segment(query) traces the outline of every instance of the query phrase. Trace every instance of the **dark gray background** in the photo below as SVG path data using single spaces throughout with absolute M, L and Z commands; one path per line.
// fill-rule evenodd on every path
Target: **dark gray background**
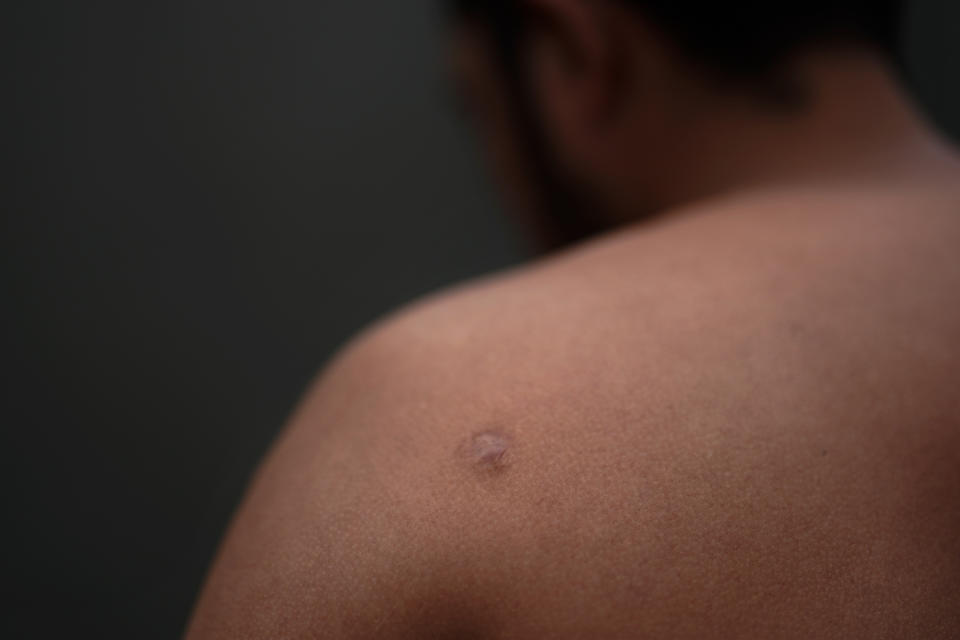
M 449 110 L 441 71 L 444 58 L 440 19 L 430 2 L 182 0 L 154 3 L 85 0 L 17 0 L 4 6 L 12 76 L 5 84 L 3 152 L 9 163 L 0 198 L 0 290 L 2 294 L 0 460 L 3 466 L 3 551 L 0 638 L 172 638 L 180 632 L 212 551 L 249 473 L 313 373 L 340 343 L 373 318 L 420 293 L 524 258 L 516 231 L 498 211 L 468 137 Z M 934 118 L 955 135 L 960 133 L 960 3 L 918 2 L 907 39 L 912 82 Z

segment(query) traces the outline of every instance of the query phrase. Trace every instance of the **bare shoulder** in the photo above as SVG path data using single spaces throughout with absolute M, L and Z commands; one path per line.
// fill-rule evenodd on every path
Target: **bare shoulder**
M 749 215 L 715 225 L 709 213 L 679 223 L 610 237 L 559 256 L 447 290 L 406 307 L 362 333 L 322 372 L 259 472 L 221 550 L 191 626 L 188 638 L 593 637 L 850 637 L 851 629 L 907 637 L 946 637 L 960 610 L 960 553 L 954 533 L 960 522 L 960 450 L 947 434 L 960 412 L 941 377 L 957 371 L 949 346 L 950 313 L 932 316 L 937 290 L 899 294 L 928 331 L 926 343 L 888 333 L 911 314 L 889 314 L 890 326 L 866 324 L 850 339 L 859 308 L 880 303 L 867 292 L 872 278 L 848 255 L 823 248 L 835 238 L 796 220 L 792 240 L 758 232 Z M 890 389 L 927 382 L 924 394 L 889 395 Z M 870 380 L 849 383 L 870 366 Z
M 537 382 L 514 386 L 518 366 L 538 369 L 537 363 L 524 357 L 521 325 L 538 322 L 534 314 L 517 311 L 533 303 L 515 283 L 523 277 L 513 273 L 463 285 L 408 305 L 361 332 L 335 355 L 314 381 L 258 471 L 224 541 L 186 633 L 190 639 L 306 637 L 354 638 L 425 637 L 471 637 L 479 623 L 468 620 L 469 578 L 463 573 L 477 549 L 475 525 L 494 519 L 483 511 L 496 507 L 495 493 L 509 488 L 524 445 L 518 407 L 527 420 L 536 413 Z
M 559 452 L 575 445 L 558 441 L 552 453 L 537 450 L 548 431 L 576 421 L 565 413 L 559 382 L 584 378 L 585 371 L 572 376 L 570 358 L 580 329 L 561 318 L 577 306 L 554 273 L 534 277 L 531 269 L 521 268 L 467 283 L 418 300 L 368 327 L 341 349 L 315 379 L 257 473 L 227 535 L 199 601 L 187 635 L 189 639 L 303 637 L 358 638 L 483 637 L 485 621 L 475 603 L 486 588 L 474 583 L 473 567 L 512 542 L 495 535 L 495 528 L 533 526 L 539 516 L 526 469 L 533 463 L 545 469 L 560 462 Z

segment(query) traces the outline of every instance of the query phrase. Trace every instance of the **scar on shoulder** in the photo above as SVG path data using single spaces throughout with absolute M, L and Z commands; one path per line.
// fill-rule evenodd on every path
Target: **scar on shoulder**
M 457 449 L 456 453 L 459 458 L 477 470 L 491 472 L 500 471 L 506 468 L 509 462 L 509 452 L 512 441 L 510 436 L 499 430 L 483 430 L 475 433 L 460 444 Z

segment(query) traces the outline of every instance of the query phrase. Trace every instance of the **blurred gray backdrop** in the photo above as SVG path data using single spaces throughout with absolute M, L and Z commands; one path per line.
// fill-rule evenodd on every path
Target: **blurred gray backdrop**
M 4 41 L 13 70 L 3 93 L 5 175 L 0 192 L 0 461 L 3 471 L 1 638 L 175 638 L 181 630 L 220 534 L 253 468 L 311 377 L 338 345 L 375 317 L 423 292 L 524 259 L 520 239 L 491 196 L 469 136 L 449 108 L 442 71 L 444 60 L 442 21 L 432 2 L 185 0 L 162 2 L 12 0 L 5 4 Z M 929 0 L 915 3 L 908 31 L 910 81 L 933 118 L 955 136 L 960 133 L 960 2 Z

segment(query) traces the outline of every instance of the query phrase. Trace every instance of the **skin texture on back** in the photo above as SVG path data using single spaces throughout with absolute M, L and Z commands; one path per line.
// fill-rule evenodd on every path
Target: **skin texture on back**
M 960 394 L 960 194 L 947 179 L 896 183 L 758 190 L 685 208 L 655 222 L 628 228 L 525 266 L 481 279 L 415 302 L 362 333 L 323 371 L 258 474 L 218 557 L 186 638 L 952 638 L 960 627 Z

